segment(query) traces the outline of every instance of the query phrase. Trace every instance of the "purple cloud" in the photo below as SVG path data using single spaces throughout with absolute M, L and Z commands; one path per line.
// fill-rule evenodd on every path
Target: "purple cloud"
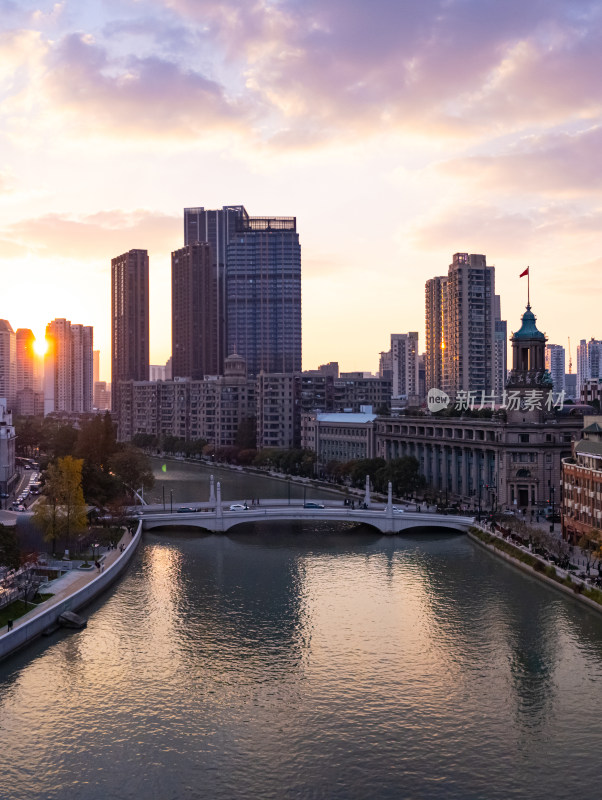
M 514 191 L 518 188 L 524 192 L 559 194 L 579 194 L 599 191 L 602 187 L 602 125 L 577 133 L 557 133 L 526 137 L 511 151 L 495 156 L 484 156 L 456 159 L 441 165 L 440 171 L 451 175 L 470 179 L 482 185 L 504 191 Z
M 6 250 L 10 248 L 29 249 L 43 255 L 50 254 L 66 258 L 105 260 L 108 264 L 110 259 L 130 249 L 137 248 L 166 253 L 180 246 L 182 237 L 180 216 L 172 216 L 145 210 L 131 211 L 111 210 L 81 217 L 55 213 L 22 220 L 5 228 L 2 233 Z
M 69 34 L 55 47 L 49 56 L 48 91 L 58 105 L 76 113 L 82 125 L 92 130 L 110 130 L 152 138 L 165 135 L 194 136 L 216 129 L 236 128 L 244 124 L 250 115 L 248 104 L 228 97 L 221 85 L 192 70 L 183 69 L 174 62 L 154 56 L 142 58 L 131 56 L 124 60 L 111 58 L 107 50 L 91 42 L 81 34 Z

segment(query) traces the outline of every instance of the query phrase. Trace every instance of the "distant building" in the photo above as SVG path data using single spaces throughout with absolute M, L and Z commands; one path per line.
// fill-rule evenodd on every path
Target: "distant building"
M 486 265 L 486 255 L 461 253 L 456 253 L 449 268 L 444 303 L 445 336 L 444 363 L 444 389 L 452 398 L 460 391 L 484 391 L 490 394 L 494 392 L 496 384 L 494 344 L 495 336 L 495 267 Z
M 373 458 L 375 453 L 375 426 L 376 414 L 365 410 L 358 413 L 311 413 L 302 415 L 301 430 L 301 447 L 309 449 L 316 453 L 316 470 L 319 474 L 329 462 L 336 461 L 342 463 L 357 459 Z
M 111 368 L 112 410 L 117 411 L 119 407 L 119 386 L 123 380 L 148 380 L 149 374 L 149 259 L 147 250 L 133 249 L 111 260 Z
M 381 351 L 379 355 L 379 367 L 378 374 L 380 378 L 384 378 L 393 381 L 392 357 L 391 350 L 388 351 Z
M 348 411 L 359 413 L 361 406 L 371 406 L 379 413 L 391 409 L 392 381 L 383 378 L 373 377 L 369 373 L 355 372 L 341 373 L 339 379 L 334 381 L 333 387 L 334 393 L 334 410 L 339 412 Z
M 582 535 L 589 534 L 594 530 L 602 531 L 602 504 L 600 500 L 602 496 L 602 416 L 584 416 L 582 437 L 573 444 L 573 453 L 562 461 L 562 496 L 555 498 L 561 508 L 562 529 L 563 537 L 573 544 L 577 544 Z
M 227 346 L 229 352 L 238 352 L 246 361 L 249 375 L 258 376 L 262 371 L 266 373 L 297 373 L 301 371 L 302 350 L 301 327 L 301 251 L 295 217 L 241 217 L 237 222 L 236 235 L 230 239 L 227 250 L 226 295 L 227 323 Z
M 226 330 L 227 305 L 226 300 L 226 278 L 228 267 L 228 245 L 238 231 L 250 217 L 243 205 L 234 205 L 215 210 L 210 210 L 203 207 L 184 208 L 184 243 L 186 247 L 199 242 L 208 243 L 210 247 L 211 273 L 215 277 L 216 287 L 213 296 L 215 311 L 211 313 L 212 325 L 208 330 L 213 338 L 206 345 L 217 356 L 217 366 L 213 374 L 222 374 L 227 345 Z
M 565 391 L 565 398 L 568 400 L 574 400 L 578 399 L 577 386 L 577 375 L 573 373 L 565 373 L 564 379 Z
M 32 331 L 28 329 L 18 329 L 16 333 L 16 386 L 15 413 L 21 416 L 32 416 L 43 414 L 43 394 L 38 390 L 39 384 L 37 362 L 37 357 L 34 349 L 35 337 Z
M 501 300 L 499 295 L 495 295 L 494 347 L 494 392 L 497 397 L 501 397 L 506 384 L 507 370 L 507 321 L 501 319 Z
M 18 474 L 16 470 L 15 449 L 16 436 L 12 421 L 12 415 L 5 398 L 0 398 L 0 494 L 10 494 L 16 486 L 18 482 Z M 3 508 L 3 500 L 0 498 L 0 508 Z
M 308 413 L 314 411 L 320 411 L 325 412 L 334 410 L 334 376 L 316 371 L 301 372 L 300 381 L 300 387 L 299 404 L 301 413 Z
M 256 412 L 255 391 L 255 380 L 247 378 L 244 360 L 236 355 L 226 358 L 223 376 L 210 376 L 200 380 L 180 379 L 163 381 L 125 382 L 121 390 L 123 400 L 118 419 L 119 438 L 123 441 L 130 440 L 137 432 L 159 436 L 173 436 L 189 441 L 205 440 L 217 448 L 234 445 L 241 424 L 254 417 Z
M 418 332 L 391 334 L 391 345 L 392 389 L 392 398 L 402 402 L 407 405 L 416 405 L 420 402 L 418 336 Z
M 443 389 L 444 381 L 443 371 L 444 367 L 444 353 L 446 345 L 446 336 L 445 331 L 446 325 L 445 306 L 447 294 L 447 276 L 440 276 L 427 281 L 425 285 L 425 329 L 426 333 L 425 372 L 425 386 L 427 394 L 431 388 Z
M 93 350 L 93 383 L 95 384 L 100 381 L 100 350 Z
M 149 365 L 149 381 L 162 381 L 166 380 L 166 365 Z
M 223 362 L 218 345 L 218 280 L 210 244 L 206 242 L 195 242 L 171 253 L 172 273 L 172 372 L 174 378 L 185 377 L 195 380 L 201 379 L 206 375 L 216 375 L 223 371 Z
M 100 411 L 111 411 L 111 389 L 110 384 L 108 384 L 104 381 L 96 381 L 94 384 L 94 397 L 93 404 L 96 409 Z
M 261 372 L 257 378 L 256 390 L 257 412 L 257 449 L 263 449 L 272 448 L 287 449 L 300 446 L 300 410 L 299 405 L 300 375 L 292 373 L 267 373 Z
M 4 319 L 0 321 L 0 398 L 5 398 L 9 411 L 14 406 L 16 395 L 17 375 L 16 352 L 16 339 L 14 331 L 9 321 Z
M 589 340 L 582 339 L 577 348 L 577 395 L 580 396 L 581 392 L 581 388 L 589 379 L 602 377 L 602 341 L 592 338 Z
M 53 321 L 47 325 L 46 331 L 47 349 L 44 362 L 44 415 L 56 412 L 84 413 L 92 411 L 93 399 L 93 327 L 73 324 L 69 321 L 62 318 Z
M 319 366 L 318 371 L 320 374 L 332 376 L 335 379 L 339 377 L 339 363 L 334 361 Z
M 579 400 L 581 403 L 591 405 L 598 409 L 602 409 L 602 377 L 598 378 L 591 378 L 585 381 L 581 388 L 581 392 Z
M 552 379 L 553 387 L 554 391 L 558 393 L 565 391 L 565 349 L 562 345 L 546 344 L 545 361 L 545 367 Z

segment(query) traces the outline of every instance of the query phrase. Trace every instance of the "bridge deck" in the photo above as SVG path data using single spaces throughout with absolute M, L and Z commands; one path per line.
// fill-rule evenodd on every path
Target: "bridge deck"
M 473 523 L 473 517 L 440 514 L 429 512 L 405 511 L 395 511 L 382 505 L 365 509 L 339 505 L 327 505 L 323 508 L 312 508 L 274 501 L 264 501 L 262 505 L 240 510 L 230 510 L 230 504 L 219 506 L 207 503 L 193 503 L 183 508 L 194 508 L 194 511 L 169 511 L 154 507 L 147 507 L 142 511 L 138 511 L 135 516 L 141 519 L 145 530 L 160 527 L 196 527 L 214 532 L 224 532 L 239 524 L 270 521 L 344 521 L 369 525 L 383 533 L 394 534 L 417 528 L 438 528 L 466 532 Z

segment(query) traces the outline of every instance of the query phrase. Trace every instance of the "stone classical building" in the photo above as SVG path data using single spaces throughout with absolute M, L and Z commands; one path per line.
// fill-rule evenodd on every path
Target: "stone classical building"
M 572 455 L 562 460 L 562 482 L 561 515 L 563 536 L 573 544 L 577 543 L 583 534 L 588 534 L 595 530 L 602 531 L 602 417 L 585 416 L 584 421 L 583 438 L 575 442 Z
M 464 504 L 491 508 L 507 507 L 533 511 L 549 504 L 552 487 L 560 486 L 561 460 L 571 455 L 572 442 L 582 428 L 582 417 L 571 415 L 580 409 L 555 408 L 550 376 L 545 370 L 545 335 L 537 329 L 534 315 L 528 305 L 519 330 L 512 337 L 513 367 L 508 377 L 503 407 L 490 395 L 480 397 L 491 411 L 490 418 L 480 417 L 470 412 L 462 416 L 445 416 L 446 412 L 378 419 L 376 423 L 376 455 L 389 459 L 410 455 L 415 456 L 430 487 Z
M 375 424 L 376 416 L 369 409 L 358 413 L 317 413 L 303 414 L 301 422 L 301 447 L 311 450 L 317 454 L 316 468 L 318 472 L 331 461 L 345 462 L 357 459 L 373 458 L 375 449 Z

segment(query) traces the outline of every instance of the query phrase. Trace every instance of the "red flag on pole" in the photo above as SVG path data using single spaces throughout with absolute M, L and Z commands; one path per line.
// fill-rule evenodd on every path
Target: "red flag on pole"
M 529 267 L 527 267 L 520 275 L 519 277 L 521 278 L 529 275 Z

